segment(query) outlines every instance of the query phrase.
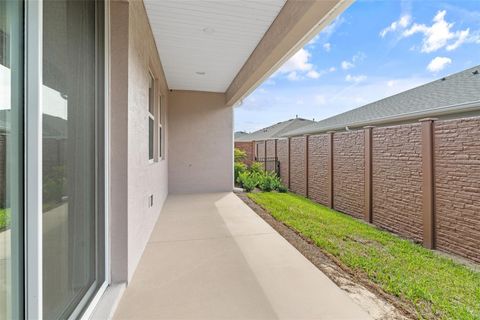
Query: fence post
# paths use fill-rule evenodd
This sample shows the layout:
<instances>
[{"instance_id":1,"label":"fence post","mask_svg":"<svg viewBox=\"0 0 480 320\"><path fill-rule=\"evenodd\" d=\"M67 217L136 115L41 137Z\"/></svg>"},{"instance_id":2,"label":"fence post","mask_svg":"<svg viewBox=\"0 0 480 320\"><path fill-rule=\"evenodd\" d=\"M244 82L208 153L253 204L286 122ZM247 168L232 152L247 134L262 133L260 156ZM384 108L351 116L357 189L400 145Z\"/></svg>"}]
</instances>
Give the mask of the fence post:
<instances>
[{"instance_id":1,"label":"fence post","mask_svg":"<svg viewBox=\"0 0 480 320\"><path fill-rule=\"evenodd\" d=\"M436 119L432 118L420 119L421 125L421 144L422 166L422 200L423 222L423 244L426 248L433 249L435 248L435 204L434 167L434 122Z\"/></svg>"},{"instance_id":2,"label":"fence post","mask_svg":"<svg viewBox=\"0 0 480 320\"><path fill-rule=\"evenodd\" d=\"M269 140L264 140L264 171L267 171L267 141Z\"/></svg>"},{"instance_id":3,"label":"fence post","mask_svg":"<svg viewBox=\"0 0 480 320\"><path fill-rule=\"evenodd\" d=\"M252 142L252 146L250 158L250 166L255 160L256 154L255 156L256 150L255 151L256 144L254 139Z\"/></svg>"},{"instance_id":4,"label":"fence post","mask_svg":"<svg viewBox=\"0 0 480 320\"><path fill-rule=\"evenodd\" d=\"M307 199L309 196L309 152L309 135L305 135L305 195Z\"/></svg>"},{"instance_id":5,"label":"fence post","mask_svg":"<svg viewBox=\"0 0 480 320\"><path fill-rule=\"evenodd\" d=\"M277 175L280 176L279 168L278 167L278 153L277 149L278 139L275 139L274 142L274 170Z\"/></svg>"},{"instance_id":6,"label":"fence post","mask_svg":"<svg viewBox=\"0 0 480 320\"><path fill-rule=\"evenodd\" d=\"M372 153L372 136L373 126L365 126L364 129L364 136L365 142L364 146L365 148L364 152L365 160L365 207L364 218L366 222L372 223L373 219L372 212L373 214L372 205Z\"/></svg>"},{"instance_id":7,"label":"fence post","mask_svg":"<svg viewBox=\"0 0 480 320\"><path fill-rule=\"evenodd\" d=\"M290 171L291 163L291 137L288 137L288 142L287 146L288 152L288 189L292 188L291 187L291 181L290 177L291 169Z\"/></svg>"},{"instance_id":8,"label":"fence post","mask_svg":"<svg viewBox=\"0 0 480 320\"><path fill-rule=\"evenodd\" d=\"M334 131L329 131L328 133L327 131L328 137L328 156L327 160L328 172L327 180L328 184L328 204L329 208L334 208L334 171L333 164L334 142Z\"/></svg>"}]
</instances>

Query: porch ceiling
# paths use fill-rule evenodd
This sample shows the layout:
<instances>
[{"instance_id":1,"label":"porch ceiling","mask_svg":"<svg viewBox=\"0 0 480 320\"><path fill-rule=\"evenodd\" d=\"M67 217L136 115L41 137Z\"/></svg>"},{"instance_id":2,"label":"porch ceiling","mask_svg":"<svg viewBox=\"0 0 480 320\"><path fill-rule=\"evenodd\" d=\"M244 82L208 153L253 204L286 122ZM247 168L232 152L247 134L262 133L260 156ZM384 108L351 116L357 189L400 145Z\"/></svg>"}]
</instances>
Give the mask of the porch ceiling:
<instances>
[{"instance_id":1,"label":"porch ceiling","mask_svg":"<svg viewBox=\"0 0 480 320\"><path fill-rule=\"evenodd\" d=\"M285 4L286 0L255 0L208 1L190 0L185 1L171 0L145 0L145 5L159 52L169 88L180 90L192 90L216 92L225 92L241 69Z\"/></svg>"}]
</instances>

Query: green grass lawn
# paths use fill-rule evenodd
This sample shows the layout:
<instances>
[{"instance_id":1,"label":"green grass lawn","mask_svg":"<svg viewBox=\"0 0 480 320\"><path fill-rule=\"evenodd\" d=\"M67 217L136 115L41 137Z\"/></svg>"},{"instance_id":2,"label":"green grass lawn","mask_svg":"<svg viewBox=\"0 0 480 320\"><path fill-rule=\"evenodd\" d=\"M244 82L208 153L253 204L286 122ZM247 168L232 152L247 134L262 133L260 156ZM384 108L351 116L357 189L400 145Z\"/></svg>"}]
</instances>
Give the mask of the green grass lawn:
<instances>
[{"instance_id":1,"label":"green grass lawn","mask_svg":"<svg viewBox=\"0 0 480 320\"><path fill-rule=\"evenodd\" d=\"M386 292L409 302L415 307L418 317L424 319L480 319L480 274L450 259L439 255L418 245L381 230L348 216L315 203L303 197L287 193L251 193L247 196L265 209L275 218L312 240L315 244L353 270L363 273Z\"/></svg>"},{"instance_id":2,"label":"green grass lawn","mask_svg":"<svg viewBox=\"0 0 480 320\"><path fill-rule=\"evenodd\" d=\"M10 224L10 210L8 209L0 209L0 230L6 229Z\"/></svg>"}]
</instances>

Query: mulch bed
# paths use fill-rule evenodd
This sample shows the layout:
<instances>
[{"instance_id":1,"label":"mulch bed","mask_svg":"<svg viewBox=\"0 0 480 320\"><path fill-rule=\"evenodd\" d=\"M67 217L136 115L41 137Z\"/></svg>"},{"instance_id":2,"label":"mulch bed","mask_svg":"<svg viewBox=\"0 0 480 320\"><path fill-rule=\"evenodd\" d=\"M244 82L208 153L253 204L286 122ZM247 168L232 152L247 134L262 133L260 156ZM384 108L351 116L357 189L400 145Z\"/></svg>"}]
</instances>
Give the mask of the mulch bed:
<instances>
[{"instance_id":1,"label":"mulch bed","mask_svg":"<svg viewBox=\"0 0 480 320\"><path fill-rule=\"evenodd\" d=\"M236 192L236 195L242 200L255 212L281 235L303 255L325 274L335 283L344 290L349 291L344 284L347 282L354 283L365 288L381 300L392 306L395 310L396 315L388 319L417 319L417 314L413 305L397 297L384 292L381 288L370 280L364 273L353 270L344 265L335 257L325 252L313 243L312 240L305 237L282 222L278 221L265 210L249 198L242 192Z\"/></svg>"}]
</instances>

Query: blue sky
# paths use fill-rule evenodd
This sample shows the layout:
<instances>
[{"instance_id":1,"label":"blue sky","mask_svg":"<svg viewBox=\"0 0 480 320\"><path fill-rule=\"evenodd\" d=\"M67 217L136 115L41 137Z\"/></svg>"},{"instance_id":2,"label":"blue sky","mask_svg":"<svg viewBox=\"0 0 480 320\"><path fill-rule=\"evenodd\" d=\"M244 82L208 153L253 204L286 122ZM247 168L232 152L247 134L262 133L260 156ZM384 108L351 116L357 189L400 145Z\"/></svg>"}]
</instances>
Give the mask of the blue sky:
<instances>
[{"instance_id":1,"label":"blue sky","mask_svg":"<svg viewBox=\"0 0 480 320\"><path fill-rule=\"evenodd\" d=\"M277 122L286 120L297 116L310 119L320 120L445 76L480 64L480 0L460 0L436 1L432 0L402 1L389 0L377 1L358 0L288 61L238 106L235 109L235 131L254 131Z\"/></svg>"}]
</instances>

